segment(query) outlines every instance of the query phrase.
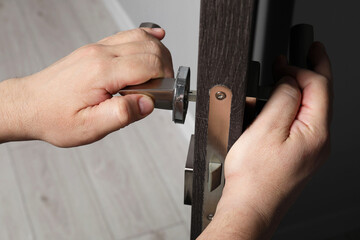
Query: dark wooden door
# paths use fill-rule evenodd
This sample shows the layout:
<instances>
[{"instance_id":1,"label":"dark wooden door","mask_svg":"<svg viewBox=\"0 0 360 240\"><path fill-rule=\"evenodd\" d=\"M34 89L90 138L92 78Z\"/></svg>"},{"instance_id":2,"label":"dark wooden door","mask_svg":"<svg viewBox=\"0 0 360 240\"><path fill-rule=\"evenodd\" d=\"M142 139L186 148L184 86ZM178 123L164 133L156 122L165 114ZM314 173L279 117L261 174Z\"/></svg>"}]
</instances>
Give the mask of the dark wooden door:
<instances>
[{"instance_id":1,"label":"dark wooden door","mask_svg":"<svg viewBox=\"0 0 360 240\"><path fill-rule=\"evenodd\" d=\"M210 91L215 86L223 87L231 92L231 97L230 116L224 116L225 121L228 121L228 131L225 135L227 138L227 151L239 137L243 130L243 125L245 101L246 82L250 57L253 32L253 23L255 16L256 0L201 0L199 49L197 91L198 95L196 109L195 136L194 171L193 188L192 215L191 239L195 239L201 232L208 223L206 219L211 219L210 214L204 211L204 194L210 190L207 187L208 176L205 175L209 167L207 160L206 161L208 144L209 103L211 99L216 92Z\"/></svg>"}]
</instances>

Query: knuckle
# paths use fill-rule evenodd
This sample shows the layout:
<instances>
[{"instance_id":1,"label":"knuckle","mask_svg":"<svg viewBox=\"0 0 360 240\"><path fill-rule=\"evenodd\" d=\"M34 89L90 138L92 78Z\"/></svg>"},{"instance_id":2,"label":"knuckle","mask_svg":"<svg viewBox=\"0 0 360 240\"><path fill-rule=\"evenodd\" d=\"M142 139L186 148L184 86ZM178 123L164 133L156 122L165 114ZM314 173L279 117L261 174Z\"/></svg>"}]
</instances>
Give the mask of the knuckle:
<instances>
[{"instance_id":1,"label":"knuckle","mask_svg":"<svg viewBox=\"0 0 360 240\"><path fill-rule=\"evenodd\" d=\"M162 65L162 61L160 57L154 54L148 54L147 57L146 61L148 62L149 66L151 66L152 71L154 76L159 76L162 71L163 66Z\"/></svg>"},{"instance_id":2,"label":"knuckle","mask_svg":"<svg viewBox=\"0 0 360 240\"><path fill-rule=\"evenodd\" d=\"M98 43L103 43L108 42L112 40L116 34L113 36L108 36L100 40Z\"/></svg>"},{"instance_id":3,"label":"knuckle","mask_svg":"<svg viewBox=\"0 0 360 240\"><path fill-rule=\"evenodd\" d=\"M149 54L148 56L148 60L150 64L156 68L160 68L159 69L162 67L162 63L161 58L157 55L153 54Z\"/></svg>"},{"instance_id":4,"label":"knuckle","mask_svg":"<svg viewBox=\"0 0 360 240\"><path fill-rule=\"evenodd\" d=\"M162 52L161 48L157 42L153 41L147 41L146 45L147 43L147 46L146 47L152 50L153 53L159 56L163 55L162 54Z\"/></svg>"},{"instance_id":5,"label":"knuckle","mask_svg":"<svg viewBox=\"0 0 360 240\"><path fill-rule=\"evenodd\" d=\"M136 28L138 29L134 29L128 32L136 39L139 40L143 39L147 39L148 37L148 35L146 31L140 28Z\"/></svg>"},{"instance_id":6,"label":"knuckle","mask_svg":"<svg viewBox=\"0 0 360 240\"><path fill-rule=\"evenodd\" d=\"M104 50L103 46L100 44L88 44L90 45L85 45L85 46L79 49L80 53L84 56L91 57L98 56L102 54Z\"/></svg>"},{"instance_id":7,"label":"knuckle","mask_svg":"<svg viewBox=\"0 0 360 240\"><path fill-rule=\"evenodd\" d=\"M117 117L121 127L123 127L129 124L131 120L130 110L127 101L126 101L121 98L120 97L118 107L114 110L116 111L115 113Z\"/></svg>"},{"instance_id":8,"label":"knuckle","mask_svg":"<svg viewBox=\"0 0 360 240\"><path fill-rule=\"evenodd\" d=\"M282 84L281 87L281 92L286 95L295 100L298 100L301 96L301 92L299 88L296 88L289 84Z\"/></svg>"},{"instance_id":9,"label":"knuckle","mask_svg":"<svg viewBox=\"0 0 360 240\"><path fill-rule=\"evenodd\" d=\"M328 82L328 78L322 75L318 75L317 79L318 77L318 81L324 82Z\"/></svg>"}]
</instances>

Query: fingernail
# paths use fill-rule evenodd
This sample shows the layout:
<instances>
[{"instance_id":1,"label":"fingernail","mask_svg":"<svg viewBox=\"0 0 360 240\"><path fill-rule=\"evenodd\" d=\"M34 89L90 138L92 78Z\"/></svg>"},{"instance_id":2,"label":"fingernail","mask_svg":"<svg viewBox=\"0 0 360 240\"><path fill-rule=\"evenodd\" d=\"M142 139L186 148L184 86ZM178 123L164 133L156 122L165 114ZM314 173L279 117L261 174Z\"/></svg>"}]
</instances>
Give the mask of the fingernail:
<instances>
[{"instance_id":1,"label":"fingernail","mask_svg":"<svg viewBox=\"0 0 360 240\"><path fill-rule=\"evenodd\" d=\"M150 97L144 96L138 100L138 103L141 115L147 115L153 111L154 105L153 101Z\"/></svg>"},{"instance_id":2,"label":"fingernail","mask_svg":"<svg viewBox=\"0 0 360 240\"><path fill-rule=\"evenodd\" d=\"M161 28L151 28L151 31L156 32L162 32L165 30Z\"/></svg>"}]
</instances>

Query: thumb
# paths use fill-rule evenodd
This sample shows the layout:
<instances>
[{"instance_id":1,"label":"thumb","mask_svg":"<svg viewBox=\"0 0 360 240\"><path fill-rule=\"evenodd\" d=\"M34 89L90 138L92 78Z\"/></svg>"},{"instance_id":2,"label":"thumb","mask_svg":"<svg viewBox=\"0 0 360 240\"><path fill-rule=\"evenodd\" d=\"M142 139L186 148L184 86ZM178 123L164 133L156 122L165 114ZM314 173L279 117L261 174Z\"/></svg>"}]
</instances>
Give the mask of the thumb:
<instances>
[{"instance_id":1,"label":"thumb","mask_svg":"<svg viewBox=\"0 0 360 240\"><path fill-rule=\"evenodd\" d=\"M270 133L280 135L283 141L289 137L290 129L298 113L301 101L301 92L297 83L295 79L288 76L284 76L278 83L277 87L259 115L253 124L255 129L262 129L266 134Z\"/></svg>"},{"instance_id":2,"label":"thumb","mask_svg":"<svg viewBox=\"0 0 360 240\"><path fill-rule=\"evenodd\" d=\"M144 95L134 94L133 95L121 96L116 96L103 102L96 107L91 110L95 111L91 114L92 116L92 122L95 128L99 135L105 135L112 132L124 127L132 123L145 117L151 113L154 109L154 105L153 100L149 97Z\"/></svg>"},{"instance_id":3,"label":"thumb","mask_svg":"<svg viewBox=\"0 0 360 240\"><path fill-rule=\"evenodd\" d=\"M165 30L162 28L141 28L145 31L151 35L159 40L162 40L165 36Z\"/></svg>"}]
</instances>

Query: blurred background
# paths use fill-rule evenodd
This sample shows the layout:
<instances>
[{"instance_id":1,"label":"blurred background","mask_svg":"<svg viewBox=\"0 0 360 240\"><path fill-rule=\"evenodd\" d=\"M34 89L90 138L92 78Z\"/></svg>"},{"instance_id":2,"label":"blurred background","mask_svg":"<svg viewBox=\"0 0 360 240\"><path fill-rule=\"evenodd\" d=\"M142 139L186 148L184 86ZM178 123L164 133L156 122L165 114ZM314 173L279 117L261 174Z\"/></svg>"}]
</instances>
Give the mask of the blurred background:
<instances>
[{"instance_id":1,"label":"blurred background","mask_svg":"<svg viewBox=\"0 0 360 240\"><path fill-rule=\"evenodd\" d=\"M193 131L195 107L191 104L185 125L175 125L171 120L171 112L156 110L146 119L110 135L97 143L72 149L60 149L46 143L35 141L0 144L0 239L122 239L126 240L189 239L190 229L190 207L183 205L183 172L190 135ZM146 1L138 0L127 1L123 0L0 0L0 80L29 75L44 68L83 45L94 42L117 32L137 27L141 22L150 21L157 23L166 30L167 35L163 41L172 53L175 71L181 65L192 67L192 88L196 87L200 0L179 0L175 1L157 0ZM358 154L360 134L357 93L360 74L357 70L360 36L356 29L360 19L358 12L359 3L355 1L315 0L295 1L293 23L308 23L314 25L316 39L325 44L333 64L335 97L332 130L332 153L330 159L312 180L284 219L273 239L360 239L360 222L357 218L360 214L360 166Z\"/></svg>"}]
</instances>

